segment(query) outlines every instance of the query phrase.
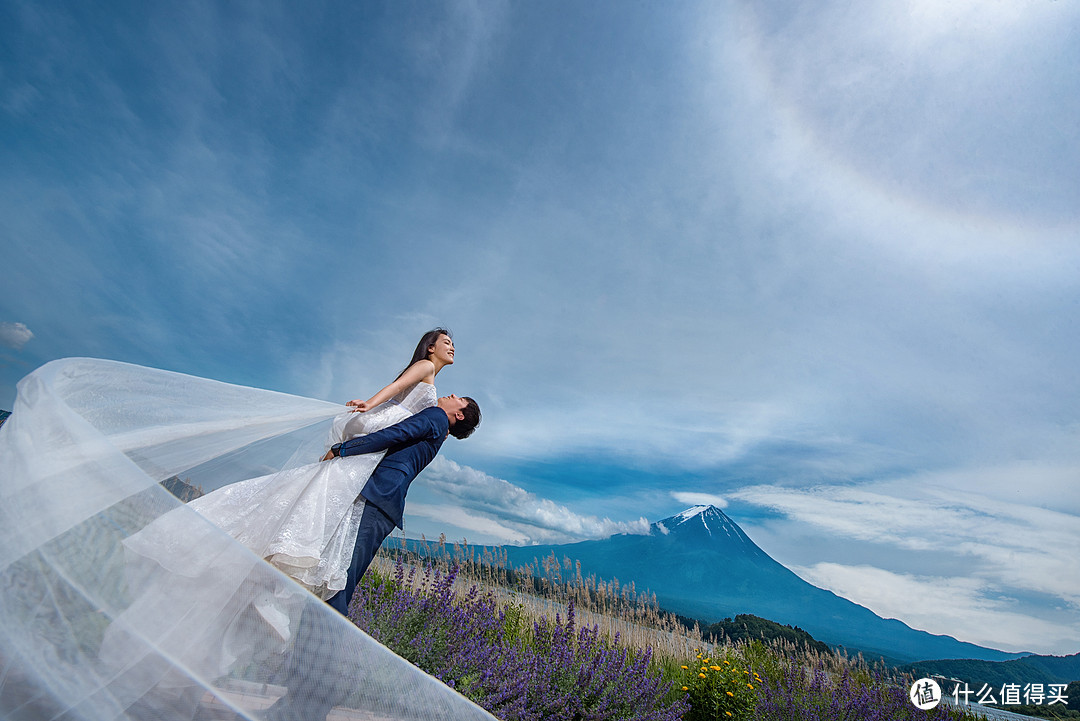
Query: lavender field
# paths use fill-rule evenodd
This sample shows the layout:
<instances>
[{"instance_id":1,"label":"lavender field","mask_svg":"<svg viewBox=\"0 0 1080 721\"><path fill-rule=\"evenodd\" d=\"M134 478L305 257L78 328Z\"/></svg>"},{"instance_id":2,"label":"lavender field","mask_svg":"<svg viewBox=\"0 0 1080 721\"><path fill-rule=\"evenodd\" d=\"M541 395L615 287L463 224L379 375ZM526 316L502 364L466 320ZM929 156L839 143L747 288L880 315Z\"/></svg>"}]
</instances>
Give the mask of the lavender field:
<instances>
[{"instance_id":1,"label":"lavender field","mask_svg":"<svg viewBox=\"0 0 1080 721\"><path fill-rule=\"evenodd\" d=\"M358 626L408 660L506 721L643 719L702 721L707 719L828 720L974 719L978 717L943 704L930 711L917 710L906 697L910 679L895 677L856 658L810 652L790 645L754 643L708 644L696 629L685 630L655 607L647 595L571 574L563 579L555 559L511 573L492 559L466 559L458 549L457 558L408 562L383 558L369 571L353 601L349 616Z\"/></svg>"}]
</instances>

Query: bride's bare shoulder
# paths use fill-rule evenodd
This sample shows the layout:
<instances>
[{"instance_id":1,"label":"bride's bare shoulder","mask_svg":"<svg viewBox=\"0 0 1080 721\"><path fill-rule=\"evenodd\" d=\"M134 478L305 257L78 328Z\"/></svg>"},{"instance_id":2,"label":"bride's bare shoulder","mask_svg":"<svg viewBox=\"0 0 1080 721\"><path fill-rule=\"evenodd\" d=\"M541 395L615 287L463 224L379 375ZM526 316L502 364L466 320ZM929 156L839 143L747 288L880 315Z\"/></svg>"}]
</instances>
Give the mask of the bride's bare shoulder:
<instances>
[{"instance_id":1,"label":"bride's bare shoulder","mask_svg":"<svg viewBox=\"0 0 1080 721\"><path fill-rule=\"evenodd\" d=\"M416 383L422 382L433 385L436 371L434 363L427 359L421 359L413 364L406 372L411 382Z\"/></svg>"}]
</instances>

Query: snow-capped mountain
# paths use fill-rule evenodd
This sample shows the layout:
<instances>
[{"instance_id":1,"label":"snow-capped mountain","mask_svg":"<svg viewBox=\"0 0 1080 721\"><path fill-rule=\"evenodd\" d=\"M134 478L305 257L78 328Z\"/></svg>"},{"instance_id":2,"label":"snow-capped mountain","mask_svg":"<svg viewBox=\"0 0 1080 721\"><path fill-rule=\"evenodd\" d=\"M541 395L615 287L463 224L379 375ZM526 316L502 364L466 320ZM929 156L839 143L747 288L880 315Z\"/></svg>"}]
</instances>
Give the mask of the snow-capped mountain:
<instances>
[{"instance_id":1,"label":"snow-capped mountain","mask_svg":"<svg viewBox=\"0 0 1080 721\"><path fill-rule=\"evenodd\" d=\"M688 509L676 515L652 524L653 532L668 535L675 531L681 538L688 541L695 537L701 541L713 541L731 545L746 554L752 555L759 554L764 557L769 558L742 530L739 526L715 506L699 505Z\"/></svg>"},{"instance_id":2,"label":"snow-capped mountain","mask_svg":"<svg viewBox=\"0 0 1080 721\"><path fill-rule=\"evenodd\" d=\"M709 622L746 613L802 628L819 640L899 661L950 658L1006 660L1020 656L961 642L951 637L914 630L896 619L883 619L864 607L804 581L760 549L730 517L714 506L697 506L652 524L649 535L619 535L602 540L550 546L505 547L512 565L518 566L554 553L558 559L565 557L581 561L583 573L606 579L617 578L623 585L633 580L638 590L651 589L664 609Z\"/></svg>"}]
</instances>

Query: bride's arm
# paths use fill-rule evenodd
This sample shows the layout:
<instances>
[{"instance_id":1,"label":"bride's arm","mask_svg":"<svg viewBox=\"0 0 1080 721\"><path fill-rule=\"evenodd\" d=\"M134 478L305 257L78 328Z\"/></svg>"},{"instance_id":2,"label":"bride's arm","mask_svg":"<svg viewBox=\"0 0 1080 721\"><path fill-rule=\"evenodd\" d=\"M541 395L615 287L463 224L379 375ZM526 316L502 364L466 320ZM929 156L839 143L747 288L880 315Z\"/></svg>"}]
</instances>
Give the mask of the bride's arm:
<instances>
[{"instance_id":1,"label":"bride's arm","mask_svg":"<svg viewBox=\"0 0 1080 721\"><path fill-rule=\"evenodd\" d=\"M355 411L362 412L369 410L388 400L398 393L426 379L433 377L435 368L434 364L431 360L422 359L413 364L394 381L382 389L365 402L358 399L349 401L346 405L353 406Z\"/></svg>"}]
</instances>

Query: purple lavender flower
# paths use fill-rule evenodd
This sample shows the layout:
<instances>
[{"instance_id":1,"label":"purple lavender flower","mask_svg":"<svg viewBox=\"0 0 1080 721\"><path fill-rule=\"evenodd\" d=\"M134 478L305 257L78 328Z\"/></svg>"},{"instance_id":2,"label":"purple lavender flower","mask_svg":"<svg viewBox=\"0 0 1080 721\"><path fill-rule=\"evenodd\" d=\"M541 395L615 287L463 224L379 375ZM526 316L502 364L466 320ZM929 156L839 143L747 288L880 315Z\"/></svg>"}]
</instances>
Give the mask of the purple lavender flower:
<instances>
[{"instance_id":1,"label":"purple lavender flower","mask_svg":"<svg viewBox=\"0 0 1080 721\"><path fill-rule=\"evenodd\" d=\"M452 589L457 570L444 574L428 566L418 581L415 568L406 574L400 561L391 577L369 574L355 596L349 618L379 641L503 719L510 721L545 721L549 719L604 721L611 719L677 721L687 709L684 696L670 701L671 683L652 667L651 651L631 651L602 636L596 626L577 628L572 603L565 622L557 615L554 623L543 617L529 629L521 627L520 618L499 609L492 594L483 594L474 586L461 598Z\"/></svg>"},{"instance_id":2,"label":"purple lavender flower","mask_svg":"<svg viewBox=\"0 0 1080 721\"><path fill-rule=\"evenodd\" d=\"M796 659L786 659L778 675L765 675L760 685L755 717L763 721L831 721L841 719L864 721L939 721L964 719L966 715L962 711L942 704L930 711L918 710L909 700L906 689L876 673L871 673L868 682L856 680L848 666L826 670L822 662L809 669Z\"/></svg>"}]
</instances>

